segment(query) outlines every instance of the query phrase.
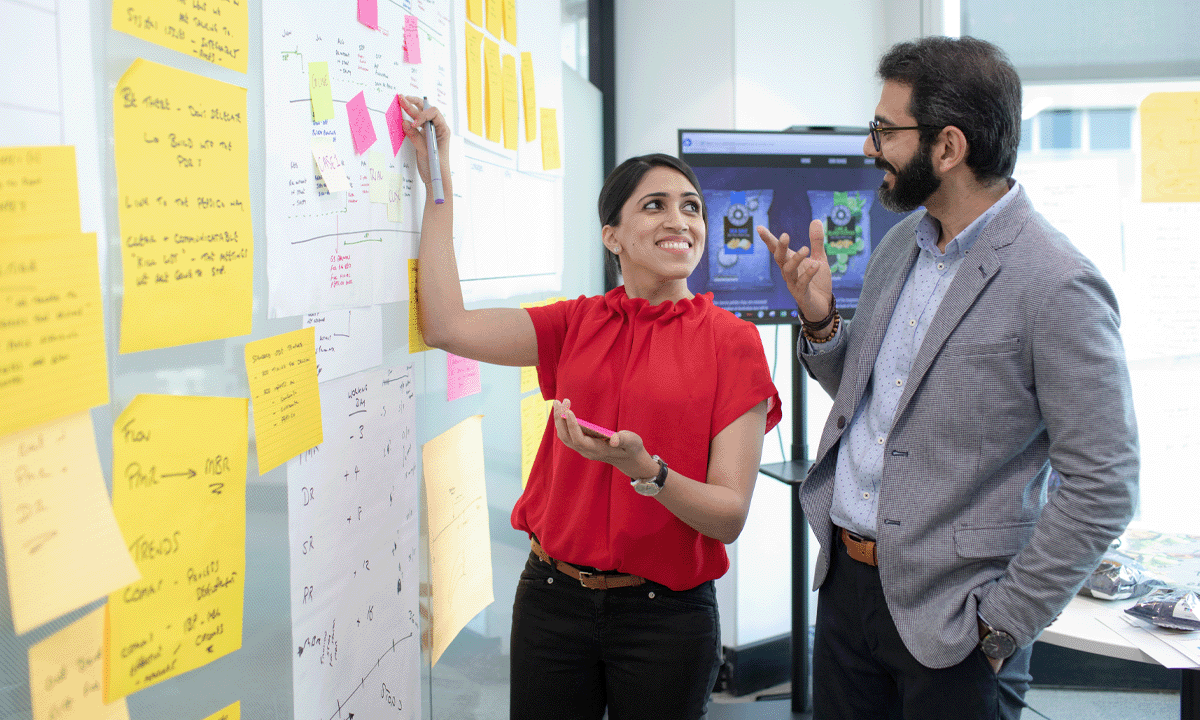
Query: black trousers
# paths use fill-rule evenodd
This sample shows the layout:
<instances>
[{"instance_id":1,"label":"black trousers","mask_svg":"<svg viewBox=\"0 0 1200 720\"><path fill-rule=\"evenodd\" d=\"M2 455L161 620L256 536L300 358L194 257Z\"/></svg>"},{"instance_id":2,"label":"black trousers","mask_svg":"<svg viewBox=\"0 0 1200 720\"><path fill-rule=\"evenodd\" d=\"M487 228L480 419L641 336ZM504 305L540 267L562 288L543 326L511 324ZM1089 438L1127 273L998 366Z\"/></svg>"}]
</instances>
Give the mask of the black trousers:
<instances>
[{"instance_id":1,"label":"black trousers","mask_svg":"<svg viewBox=\"0 0 1200 720\"><path fill-rule=\"evenodd\" d=\"M599 720L607 708L609 720L697 720L704 717L719 666L720 625L712 581L679 593L654 582L630 588L592 590L582 587L578 581L550 567L531 553L518 584L514 603L511 642L510 720Z\"/></svg>"},{"instance_id":2,"label":"black trousers","mask_svg":"<svg viewBox=\"0 0 1200 720\"><path fill-rule=\"evenodd\" d=\"M997 676L978 647L958 665L942 669L924 667L912 656L901 639L886 604L877 569L852 559L839 539L828 576L819 591L813 659L813 692L814 720L1013 720L1019 718L1031 677L1028 673L1031 647L1025 647L1008 659Z\"/></svg>"}]
</instances>

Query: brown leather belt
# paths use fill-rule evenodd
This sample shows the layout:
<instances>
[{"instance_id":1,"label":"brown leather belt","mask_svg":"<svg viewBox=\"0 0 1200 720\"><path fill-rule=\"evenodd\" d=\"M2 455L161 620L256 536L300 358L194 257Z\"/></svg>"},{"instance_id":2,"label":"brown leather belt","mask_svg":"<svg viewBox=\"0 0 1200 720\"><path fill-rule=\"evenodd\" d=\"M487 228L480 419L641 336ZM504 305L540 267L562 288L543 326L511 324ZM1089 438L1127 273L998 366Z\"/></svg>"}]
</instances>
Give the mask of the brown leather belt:
<instances>
[{"instance_id":1,"label":"brown leather belt","mask_svg":"<svg viewBox=\"0 0 1200 720\"><path fill-rule=\"evenodd\" d=\"M559 571L579 581L584 588L600 590L638 586L647 583L646 579L639 576L628 574L599 574L586 571L568 563L552 559L541 546L536 538L531 537L531 549L536 556Z\"/></svg>"},{"instance_id":2,"label":"brown leather belt","mask_svg":"<svg viewBox=\"0 0 1200 720\"><path fill-rule=\"evenodd\" d=\"M876 542L862 537L843 528L839 528L841 540L847 549L849 556L855 560L873 567L878 567L876 548Z\"/></svg>"}]
</instances>

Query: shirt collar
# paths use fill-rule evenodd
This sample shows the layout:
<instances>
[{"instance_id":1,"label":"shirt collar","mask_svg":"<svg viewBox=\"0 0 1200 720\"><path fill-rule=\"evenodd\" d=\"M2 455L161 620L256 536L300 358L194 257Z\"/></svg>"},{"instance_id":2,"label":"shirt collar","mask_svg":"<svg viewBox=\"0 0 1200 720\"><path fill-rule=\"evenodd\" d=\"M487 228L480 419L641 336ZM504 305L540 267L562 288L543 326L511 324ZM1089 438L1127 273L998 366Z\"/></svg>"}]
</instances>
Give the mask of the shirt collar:
<instances>
[{"instance_id":1,"label":"shirt collar","mask_svg":"<svg viewBox=\"0 0 1200 720\"><path fill-rule=\"evenodd\" d=\"M967 252L987 224L1008 205L1017 194L1019 183L1009 178L1010 186L1006 194L981 214L947 245L945 254L936 247L940 228L939 222L927 213L920 220L916 229L917 246L937 257L944 255L951 256L958 256Z\"/></svg>"}]
</instances>

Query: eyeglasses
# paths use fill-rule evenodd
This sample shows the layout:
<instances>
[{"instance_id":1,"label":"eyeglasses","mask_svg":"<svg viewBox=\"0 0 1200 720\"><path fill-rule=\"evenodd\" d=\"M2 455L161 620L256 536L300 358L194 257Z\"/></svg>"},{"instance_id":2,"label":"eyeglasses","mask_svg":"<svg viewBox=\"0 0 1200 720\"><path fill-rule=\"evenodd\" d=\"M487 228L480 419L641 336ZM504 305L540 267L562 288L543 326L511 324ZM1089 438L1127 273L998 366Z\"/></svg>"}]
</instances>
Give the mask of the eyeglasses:
<instances>
[{"instance_id":1,"label":"eyeglasses","mask_svg":"<svg viewBox=\"0 0 1200 720\"><path fill-rule=\"evenodd\" d=\"M941 130L942 126L936 126L923 124L919 125L902 127L886 126L882 125L876 121L872 120L868 124L870 131L870 136L875 148L876 152L881 152L881 145L880 134L906 130L935 129Z\"/></svg>"}]
</instances>

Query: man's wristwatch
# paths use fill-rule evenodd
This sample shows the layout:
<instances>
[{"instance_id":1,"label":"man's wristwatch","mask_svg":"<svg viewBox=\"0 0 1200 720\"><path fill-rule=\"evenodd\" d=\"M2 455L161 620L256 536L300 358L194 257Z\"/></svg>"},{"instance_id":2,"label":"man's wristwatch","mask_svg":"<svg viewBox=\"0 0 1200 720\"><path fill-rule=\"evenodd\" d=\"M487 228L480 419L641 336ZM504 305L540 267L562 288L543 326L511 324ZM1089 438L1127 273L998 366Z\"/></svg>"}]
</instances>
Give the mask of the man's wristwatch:
<instances>
[{"instance_id":1,"label":"man's wristwatch","mask_svg":"<svg viewBox=\"0 0 1200 720\"><path fill-rule=\"evenodd\" d=\"M645 496L652 496L657 495L664 485L668 471L668 466L659 456L655 455L651 458L659 464L659 470L656 476L651 478L637 479L631 479L631 485L638 494Z\"/></svg>"},{"instance_id":2,"label":"man's wristwatch","mask_svg":"<svg viewBox=\"0 0 1200 720\"><path fill-rule=\"evenodd\" d=\"M1014 654L1017 648L1015 640L1009 633L991 627L980 616L978 620L982 637L979 642L979 647L987 657L999 660L1005 660Z\"/></svg>"}]
</instances>

